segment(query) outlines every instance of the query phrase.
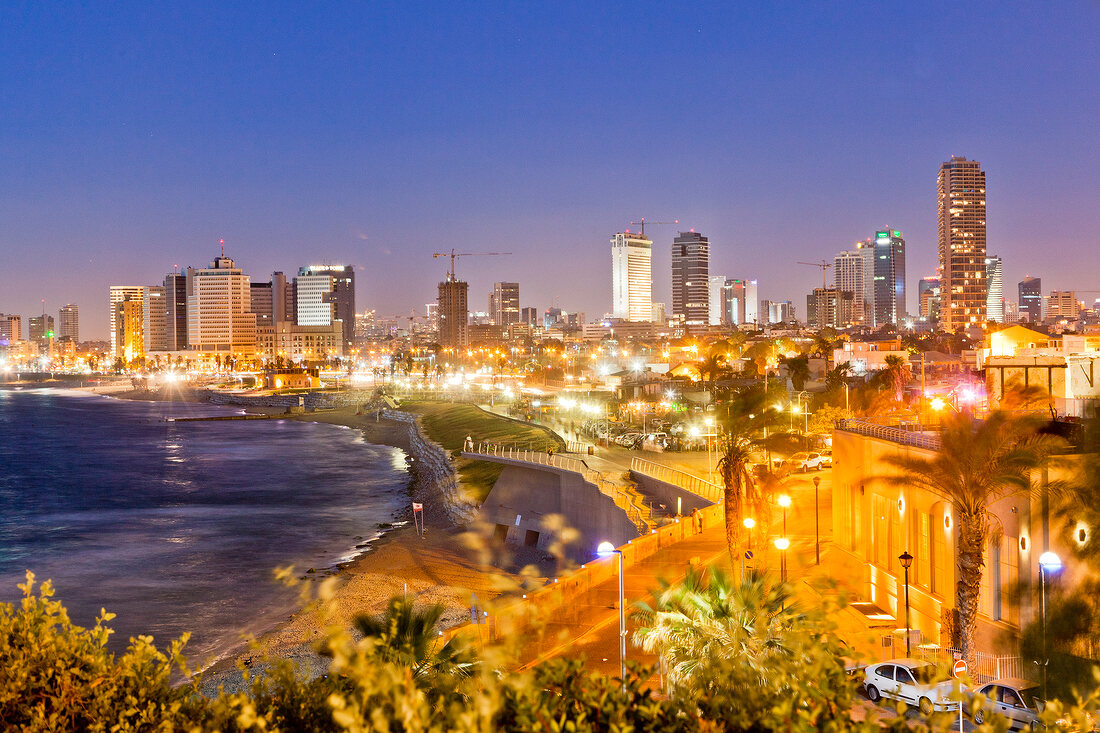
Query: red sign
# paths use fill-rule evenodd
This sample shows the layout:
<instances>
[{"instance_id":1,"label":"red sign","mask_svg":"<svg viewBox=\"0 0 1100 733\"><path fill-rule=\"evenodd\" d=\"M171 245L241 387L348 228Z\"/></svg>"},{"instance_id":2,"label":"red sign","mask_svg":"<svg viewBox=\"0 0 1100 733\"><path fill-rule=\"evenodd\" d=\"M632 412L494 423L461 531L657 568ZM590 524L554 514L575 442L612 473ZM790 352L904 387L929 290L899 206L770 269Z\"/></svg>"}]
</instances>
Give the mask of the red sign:
<instances>
[{"instance_id":1,"label":"red sign","mask_svg":"<svg viewBox=\"0 0 1100 733\"><path fill-rule=\"evenodd\" d=\"M412 504L413 511L414 513L423 511L423 504L414 502Z\"/></svg>"},{"instance_id":2,"label":"red sign","mask_svg":"<svg viewBox=\"0 0 1100 733\"><path fill-rule=\"evenodd\" d=\"M954 677L958 678L967 673L967 666L965 660L959 660L954 662L952 669L952 673Z\"/></svg>"}]
</instances>

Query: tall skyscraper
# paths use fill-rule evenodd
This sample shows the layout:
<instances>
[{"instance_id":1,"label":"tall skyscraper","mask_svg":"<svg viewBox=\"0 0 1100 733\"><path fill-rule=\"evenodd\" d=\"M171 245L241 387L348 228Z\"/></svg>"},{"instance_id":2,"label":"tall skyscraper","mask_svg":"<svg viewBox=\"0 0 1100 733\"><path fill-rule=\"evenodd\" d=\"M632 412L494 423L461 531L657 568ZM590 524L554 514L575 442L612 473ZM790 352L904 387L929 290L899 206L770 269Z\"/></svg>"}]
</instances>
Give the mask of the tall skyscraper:
<instances>
[{"instance_id":1,"label":"tall skyscraper","mask_svg":"<svg viewBox=\"0 0 1100 733\"><path fill-rule=\"evenodd\" d=\"M1005 323L1005 317L1003 287L1003 262L1000 256L991 255L985 258L987 287L988 291L987 300L987 319L999 323Z\"/></svg>"},{"instance_id":2,"label":"tall skyscraper","mask_svg":"<svg viewBox=\"0 0 1100 733\"><path fill-rule=\"evenodd\" d=\"M250 309L256 315L257 327L260 328L273 325L275 323L273 315L274 308L272 282L262 283L250 282Z\"/></svg>"},{"instance_id":3,"label":"tall skyscraper","mask_svg":"<svg viewBox=\"0 0 1100 733\"><path fill-rule=\"evenodd\" d=\"M440 343L444 348L463 349L468 345L468 282L453 279L448 275L448 279L438 284L439 324L439 337Z\"/></svg>"},{"instance_id":4,"label":"tall skyscraper","mask_svg":"<svg viewBox=\"0 0 1100 733\"><path fill-rule=\"evenodd\" d=\"M1033 323L1042 323L1043 317L1042 280L1037 277L1026 276L1018 285L1019 312L1021 320Z\"/></svg>"},{"instance_id":5,"label":"tall skyscraper","mask_svg":"<svg viewBox=\"0 0 1100 733\"><path fill-rule=\"evenodd\" d=\"M815 288L813 292L807 296L807 326L820 329L825 327L842 328L851 325L853 320L853 304L855 299L853 293L849 291L840 291L836 287L830 288Z\"/></svg>"},{"instance_id":6,"label":"tall skyscraper","mask_svg":"<svg viewBox=\"0 0 1100 733\"><path fill-rule=\"evenodd\" d=\"M507 326L520 321L519 290L519 283L511 282L495 282L493 291L489 296L489 314L496 326Z\"/></svg>"},{"instance_id":7,"label":"tall skyscraper","mask_svg":"<svg viewBox=\"0 0 1100 733\"><path fill-rule=\"evenodd\" d=\"M345 351L351 350L354 340L355 287L353 266L347 265L312 265L300 268L294 282L297 313L296 321L298 326L321 326L330 325L336 320L341 320Z\"/></svg>"},{"instance_id":8,"label":"tall skyscraper","mask_svg":"<svg viewBox=\"0 0 1100 733\"><path fill-rule=\"evenodd\" d=\"M906 316L905 257L905 241L900 231L888 228L876 232L873 241L873 301L870 325L878 327L888 324L900 324ZM984 213L983 215L983 258L984 256Z\"/></svg>"},{"instance_id":9,"label":"tall skyscraper","mask_svg":"<svg viewBox=\"0 0 1100 733\"><path fill-rule=\"evenodd\" d=\"M521 322L532 326L539 325L540 321L537 307L523 307L521 310Z\"/></svg>"},{"instance_id":10,"label":"tall skyscraper","mask_svg":"<svg viewBox=\"0 0 1100 733\"><path fill-rule=\"evenodd\" d=\"M187 349L188 342L187 333L188 322L187 313L187 278L186 273L168 273L164 278L165 306L165 347L167 351L183 351Z\"/></svg>"},{"instance_id":11,"label":"tall skyscraper","mask_svg":"<svg viewBox=\"0 0 1100 733\"><path fill-rule=\"evenodd\" d=\"M110 325L112 354L116 357L124 356L123 352L117 337L120 332L119 325L116 321L119 313L117 305L128 300L133 300L139 304L143 303L146 286L115 285L109 287L109 321Z\"/></svg>"},{"instance_id":12,"label":"tall skyscraper","mask_svg":"<svg viewBox=\"0 0 1100 733\"><path fill-rule=\"evenodd\" d=\"M948 332L974 325L984 326L986 319L987 286L985 266L986 248L986 177L978 161L969 161L964 157L952 156L951 160L941 164L938 177L938 241L941 283L941 324Z\"/></svg>"},{"instance_id":13,"label":"tall skyscraper","mask_svg":"<svg viewBox=\"0 0 1100 733\"><path fill-rule=\"evenodd\" d=\"M66 304L59 309L57 334L59 338L69 338L75 343L79 343L79 309L77 305L73 304Z\"/></svg>"},{"instance_id":14,"label":"tall skyscraper","mask_svg":"<svg viewBox=\"0 0 1100 733\"><path fill-rule=\"evenodd\" d=\"M251 311L250 279L235 264L233 260L223 255L216 258L208 268L188 268L187 280L188 349L193 352L221 356L254 354L256 350L256 317Z\"/></svg>"},{"instance_id":15,"label":"tall skyscraper","mask_svg":"<svg viewBox=\"0 0 1100 733\"><path fill-rule=\"evenodd\" d=\"M653 316L652 309L652 241L644 238L640 235L624 232L615 234L610 241L612 247L613 317L629 321L650 322Z\"/></svg>"},{"instance_id":16,"label":"tall skyscraper","mask_svg":"<svg viewBox=\"0 0 1100 733\"><path fill-rule=\"evenodd\" d=\"M672 311L675 318L689 329L698 329L708 326L710 313L709 255L709 242L708 238L694 231L680 232L673 242L671 250L672 284Z\"/></svg>"}]
</instances>

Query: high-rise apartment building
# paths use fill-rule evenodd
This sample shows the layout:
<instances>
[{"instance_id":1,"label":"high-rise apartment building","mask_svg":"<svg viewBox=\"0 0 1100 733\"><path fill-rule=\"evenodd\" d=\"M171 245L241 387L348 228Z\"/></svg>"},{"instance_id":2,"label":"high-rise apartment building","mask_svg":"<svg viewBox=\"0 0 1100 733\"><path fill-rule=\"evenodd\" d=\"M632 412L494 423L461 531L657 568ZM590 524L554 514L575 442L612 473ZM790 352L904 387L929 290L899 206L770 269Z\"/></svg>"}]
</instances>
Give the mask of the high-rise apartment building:
<instances>
[{"instance_id":1,"label":"high-rise apartment building","mask_svg":"<svg viewBox=\"0 0 1100 733\"><path fill-rule=\"evenodd\" d=\"M117 306L124 301L132 300L139 304L139 308L143 306L144 296L146 286L115 285L109 287L109 303L110 309L109 318L111 337L111 347L113 356L125 358L124 354L117 337L120 332L120 325L116 322L119 311Z\"/></svg>"},{"instance_id":2,"label":"high-rise apartment building","mask_svg":"<svg viewBox=\"0 0 1100 733\"><path fill-rule=\"evenodd\" d=\"M145 289L143 300L143 351L147 355L151 352L167 351L166 321L167 317L166 297L164 286L150 286Z\"/></svg>"},{"instance_id":3,"label":"high-rise apartment building","mask_svg":"<svg viewBox=\"0 0 1100 733\"><path fill-rule=\"evenodd\" d=\"M77 305L73 304L66 304L59 309L57 334L59 338L66 338L71 339L74 344L79 342L79 309Z\"/></svg>"},{"instance_id":4,"label":"high-rise apartment building","mask_svg":"<svg viewBox=\"0 0 1100 733\"><path fill-rule=\"evenodd\" d=\"M188 322L187 313L187 278L186 273L168 273L164 280L165 332L165 347L167 351L183 351L187 349L188 342L187 333Z\"/></svg>"},{"instance_id":5,"label":"high-rise apartment building","mask_svg":"<svg viewBox=\"0 0 1100 733\"><path fill-rule=\"evenodd\" d=\"M223 255L216 258L208 268L188 268L187 278L188 350L205 354L227 356L232 354L250 356L256 352L256 317L251 311L250 280L231 259Z\"/></svg>"},{"instance_id":6,"label":"high-rise apartment building","mask_svg":"<svg viewBox=\"0 0 1100 733\"><path fill-rule=\"evenodd\" d=\"M1018 283L1018 307L1021 320L1037 324L1043 321L1042 278L1027 276Z\"/></svg>"},{"instance_id":7,"label":"high-rise apartment building","mask_svg":"<svg viewBox=\"0 0 1100 733\"><path fill-rule=\"evenodd\" d=\"M708 238L694 231L680 232L673 242L671 250L672 300L672 312L675 319L689 329L697 329L707 327L710 319L709 244Z\"/></svg>"},{"instance_id":8,"label":"high-rise apartment building","mask_svg":"<svg viewBox=\"0 0 1100 733\"><path fill-rule=\"evenodd\" d=\"M28 339L31 341L44 341L56 337L54 317L46 315L30 316Z\"/></svg>"},{"instance_id":9,"label":"high-rise apartment building","mask_svg":"<svg viewBox=\"0 0 1100 733\"><path fill-rule=\"evenodd\" d=\"M521 322L532 326L539 325L540 320L537 307L523 307L521 310Z\"/></svg>"},{"instance_id":10,"label":"high-rise apartment building","mask_svg":"<svg viewBox=\"0 0 1100 733\"><path fill-rule=\"evenodd\" d=\"M951 160L941 164L938 177L938 241L941 283L941 324L948 332L974 325L983 327L986 321L987 285L985 265L986 250L986 175L978 161L970 161L963 157L952 156Z\"/></svg>"},{"instance_id":11,"label":"high-rise apartment building","mask_svg":"<svg viewBox=\"0 0 1100 733\"><path fill-rule=\"evenodd\" d=\"M1001 257L994 255L986 257L985 263L987 286L987 319L999 323L1005 323L1005 316L1003 286L1003 263Z\"/></svg>"},{"instance_id":12,"label":"high-rise apartment building","mask_svg":"<svg viewBox=\"0 0 1100 733\"><path fill-rule=\"evenodd\" d=\"M513 282L495 282L493 292L489 294L489 314L494 324L500 326L507 326L520 321L519 290L519 283Z\"/></svg>"},{"instance_id":13,"label":"high-rise apartment building","mask_svg":"<svg viewBox=\"0 0 1100 733\"><path fill-rule=\"evenodd\" d=\"M461 349L468 347L468 282L456 280L448 276L447 280L439 283L438 288L439 322L439 337L440 343L444 348Z\"/></svg>"},{"instance_id":14,"label":"high-rise apartment building","mask_svg":"<svg viewBox=\"0 0 1100 733\"><path fill-rule=\"evenodd\" d=\"M652 321L652 242L640 235L627 232L614 234L610 242L612 246L612 280L613 292L612 313L614 318L631 321L648 322Z\"/></svg>"},{"instance_id":15,"label":"high-rise apartment building","mask_svg":"<svg viewBox=\"0 0 1100 733\"><path fill-rule=\"evenodd\" d=\"M812 328L843 328L853 324L855 295L849 291L840 291L833 287L831 288L815 288L813 292L807 296L807 325Z\"/></svg>"},{"instance_id":16,"label":"high-rise apartment building","mask_svg":"<svg viewBox=\"0 0 1100 733\"><path fill-rule=\"evenodd\" d=\"M12 314L0 314L0 343L12 344L21 340L21 316Z\"/></svg>"},{"instance_id":17,"label":"high-rise apartment building","mask_svg":"<svg viewBox=\"0 0 1100 733\"><path fill-rule=\"evenodd\" d=\"M323 326L333 324L335 320L341 321L346 351L350 349L354 341L355 285L353 266L348 265L313 265L300 268L294 283L294 291L297 314L296 323L301 326Z\"/></svg>"},{"instance_id":18,"label":"high-rise apartment building","mask_svg":"<svg viewBox=\"0 0 1100 733\"><path fill-rule=\"evenodd\" d=\"M1047 297L1046 304L1045 320L1052 322L1064 320L1073 321L1078 318L1081 310L1081 304L1077 299L1075 291L1064 291L1052 290Z\"/></svg>"},{"instance_id":19,"label":"high-rise apartment building","mask_svg":"<svg viewBox=\"0 0 1100 733\"><path fill-rule=\"evenodd\" d=\"M722 325L722 296L723 288L727 279L725 275L710 275L708 279L708 298L709 302L708 315L708 319L709 325L714 326Z\"/></svg>"},{"instance_id":20,"label":"high-rise apartment building","mask_svg":"<svg viewBox=\"0 0 1100 733\"><path fill-rule=\"evenodd\" d=\"M852 293L853 322L858 324L871 323L874 316L874 248L869 239L867 241L856 242L853 249L840 252L834 257L834 283L838 290Z\"/></svg>"},{"instance_id":21,"label":"high-rise apartment building","mask_svg":"<svg viewBox=\"0 0 1100 733\"><path fill-rule=\"evenodd\" d=\"M651 307L651 322L662 325L667 325L666 304L662 302L654 302Z\"/></svg>"}]
</instances>

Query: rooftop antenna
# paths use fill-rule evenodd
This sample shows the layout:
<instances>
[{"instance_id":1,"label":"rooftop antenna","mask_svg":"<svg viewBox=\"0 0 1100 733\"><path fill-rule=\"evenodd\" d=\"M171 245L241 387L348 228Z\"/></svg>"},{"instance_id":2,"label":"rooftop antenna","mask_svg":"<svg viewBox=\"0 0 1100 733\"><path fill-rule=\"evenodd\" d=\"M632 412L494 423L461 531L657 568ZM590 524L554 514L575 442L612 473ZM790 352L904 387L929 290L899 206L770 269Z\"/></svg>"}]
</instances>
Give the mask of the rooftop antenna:
<instances>
[{"instance_id":1,"label":"rooftop antenna","mask_svg":"<svg viewBox=\"0 0 1100 733\"><path fill-rule=\"evenodd\" d=\"M219 241L221 253L220 257L224 258L224 238L221 238Z\"/></svg>"}]
</instances>

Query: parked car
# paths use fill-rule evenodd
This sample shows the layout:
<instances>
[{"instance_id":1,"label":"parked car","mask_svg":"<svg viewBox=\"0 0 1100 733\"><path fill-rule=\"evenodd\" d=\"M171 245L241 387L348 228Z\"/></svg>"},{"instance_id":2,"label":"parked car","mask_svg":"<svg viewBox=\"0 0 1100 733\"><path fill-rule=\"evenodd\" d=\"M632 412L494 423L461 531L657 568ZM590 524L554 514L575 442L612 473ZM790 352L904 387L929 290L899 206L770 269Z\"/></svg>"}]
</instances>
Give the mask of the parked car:
<instances>
[{"instance_id":1,"label":"parked car","mask_svg":"<svg viewBox=\"0 0 1100 733\"><path fill-rule=\"evenodd\" d=\"M818 470L821 466L821 457L819 453L800 452L792 455L783 461L782 467L792 471L807 472L811 470Z\"/></svg>"},{"instance_id":2,"label":"parked car","mask_svg":"<svg viewBox=\"0 0 1100 733\"><path fill-rule=\"evenodd\" d=\"M953 688L953 682L949 680L939 681L936 665L925 661L908 658L902 658L868 666L865 673L864 689L868 697L873 703L884 697L899 700L918 707L925 714L937 710L955 710L958 702L950 698Z\"/></svg>"},{"instance_id":3,"label":"parked car","mask_svg":"<svg viewBox=\"0 0 1100 733\"><path fill-rule=\"evenodd\" d=\"M823 449L820 454L821 460L819 466L821 468L831 468L833 465L833 453L831 449Z\"/></svg>"},{"instance_id":4,"label":"parked car","mask_svg":"<svg viewBox=\"0 0 1100 733\"><path fill-rule=\"evenodd\" d=\"M1041 724L1038 719L1044 703L1039 699L1040 687L1034 683L1018 678L1000 678L985 684L971 691L970 695L982 694L987 700L982 709L974 712L973 721L980 726L993 713L1003 715L1009 722L1012 729L1019 730L1034 730L1040 728Z\"/></svg>"}]
</instances>

